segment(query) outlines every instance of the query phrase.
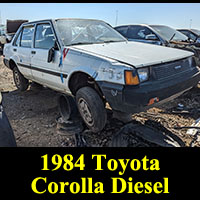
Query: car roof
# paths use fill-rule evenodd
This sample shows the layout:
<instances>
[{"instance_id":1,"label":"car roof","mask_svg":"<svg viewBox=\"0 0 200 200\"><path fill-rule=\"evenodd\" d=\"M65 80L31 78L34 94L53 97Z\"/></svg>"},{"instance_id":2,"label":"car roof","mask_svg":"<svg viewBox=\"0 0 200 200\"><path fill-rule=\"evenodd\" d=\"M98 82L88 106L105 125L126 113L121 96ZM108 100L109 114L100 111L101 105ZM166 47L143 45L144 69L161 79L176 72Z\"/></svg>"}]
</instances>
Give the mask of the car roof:
<instances>
[{"instance_id":1,"label":"car roof","mask_svg":"<svg viewBox=\"0 0 200 200\"><path fill-rule=\"evenodd\" d=\"M151 27L152 29L152 26L161 26L170 27L166 25L162 25L150 24L127 24L129 25L124 25L116 26L115 28L123 27L130 26L140 26Z\"/></svg>"},{"instance_id":2,"label":"car roof","mask_svg":"<svg viewBox=\"0 0 200 200\"><path fill-rule=\"evenodd\" d=\"M181 30L191 31L191 29L187 29L185 28L183 29L177 29L178 31Z\"/></svg>"},{"instance_id":3,"label":"car roof","mask_svg":"<svg viewBox=\"0 0 200 200\"><path fill-rule=\"evenodd\" d=\"M29 25L30 24L44 22L49 21L53 22L51 21L65 20L79 20L88 21L86 20L95 21L102 21L103 23L103 20L94 19L90 19L76 18L59 18L55 19L45 19L33 21L27 22L22 24L25 25Z\"/></svg>"},{"instance_id":4,"label":"car roof","mask_svg":"<svg viewBox=\"0 0 200 200\"><path fill-rule=\"evenodd\" d=\"M129 24L125 25L120 25L113 28L116 28L122 27L133 26L150 26L147 24Z\"/></svg>"},{"instance_id":5,"label":"car roof","mask_svg":"<svg viewBox=\"0 0 200 200\"><path fill-rule=\"evenodd\" d=\"M193 33L194 35L198 36L198 34L194 31L197 30L198 32L198 29L176 29L179 31L189 31Z\"/></svg>"}]
</instances>

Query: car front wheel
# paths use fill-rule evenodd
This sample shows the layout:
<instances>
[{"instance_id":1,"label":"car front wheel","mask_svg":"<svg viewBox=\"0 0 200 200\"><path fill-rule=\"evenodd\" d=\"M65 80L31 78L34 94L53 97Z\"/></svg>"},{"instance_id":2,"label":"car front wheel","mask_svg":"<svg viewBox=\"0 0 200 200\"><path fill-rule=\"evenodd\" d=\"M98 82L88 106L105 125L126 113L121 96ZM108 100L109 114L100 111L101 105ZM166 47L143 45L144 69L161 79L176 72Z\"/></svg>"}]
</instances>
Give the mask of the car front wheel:
<instances>
[{"instance_id":1,"label":"car front wheel","mask_svg":"<svg viewBox=\"0 0 200 200\"><path fill-rule=\"evenodd\" d=\"M96 133L102 130L105 126L107 119L107 115L105 107L103 102L100 96L99 95L93 88L89 87L84 87L80 89L79 89L76 94L76 100L77 106L81 116L83 119L88 128L93 132Z\"/></svg>"}]
</instances>

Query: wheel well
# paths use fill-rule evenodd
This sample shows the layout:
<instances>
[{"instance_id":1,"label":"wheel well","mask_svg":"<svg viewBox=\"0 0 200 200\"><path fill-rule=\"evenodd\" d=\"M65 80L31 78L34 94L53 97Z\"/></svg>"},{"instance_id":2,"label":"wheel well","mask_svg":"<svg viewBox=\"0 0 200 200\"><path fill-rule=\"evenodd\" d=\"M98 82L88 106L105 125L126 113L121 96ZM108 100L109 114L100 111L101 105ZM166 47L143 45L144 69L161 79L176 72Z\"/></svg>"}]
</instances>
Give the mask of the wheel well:
<instances>
[{"instance_id":1,"label":"wheel well","mask_svg":"<svg viewBox=\"0 0 200 200\"><path fill-rule=\"evenodd\" d=\"M72 75L69 81L69 88L73 95L75 96L76 92L81 88L87 86L91 87L97 91L101 98L102 97L103 99L103 94L100 88L93 78L87 74L82 72L76 72L76 73Z\"/></svg>"},{"instance_id":2,"label":"wheel well","mask_svg":"<svg viewBox=\"0 0 200 200\"><path fill-rule=\"evenodd\" d=\"M15 66L16 67L17 66L15 62L11 59L9 62L9 66L11 70L13 70Z\"/></svg>"}]
</instances>

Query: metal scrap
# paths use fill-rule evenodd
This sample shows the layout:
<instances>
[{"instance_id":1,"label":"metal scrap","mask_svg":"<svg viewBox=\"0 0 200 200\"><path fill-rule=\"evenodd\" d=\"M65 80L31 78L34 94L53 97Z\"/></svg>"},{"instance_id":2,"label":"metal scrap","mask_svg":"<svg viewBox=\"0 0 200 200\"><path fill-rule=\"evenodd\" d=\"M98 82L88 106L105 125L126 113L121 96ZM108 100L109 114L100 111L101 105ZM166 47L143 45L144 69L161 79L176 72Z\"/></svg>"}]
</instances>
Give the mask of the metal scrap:
<instances>
[{"instance_id":1,"label":"metal scrap","mask_svg":"<svg viewBox=\"0 0 200 200\"><path fill-rule=\"evenodd\" d=\"M172 137L166 133L152 128L145 125L139 123L137 124L130 123L122 127L112 139L111 147L112 146L120 146L125 147L129 146L129 136L133 136L147 142L147 143L151 144L151 146L173 147L179 147L183 146L183 144L176 140Z\"/></svg>"}]
</instances>

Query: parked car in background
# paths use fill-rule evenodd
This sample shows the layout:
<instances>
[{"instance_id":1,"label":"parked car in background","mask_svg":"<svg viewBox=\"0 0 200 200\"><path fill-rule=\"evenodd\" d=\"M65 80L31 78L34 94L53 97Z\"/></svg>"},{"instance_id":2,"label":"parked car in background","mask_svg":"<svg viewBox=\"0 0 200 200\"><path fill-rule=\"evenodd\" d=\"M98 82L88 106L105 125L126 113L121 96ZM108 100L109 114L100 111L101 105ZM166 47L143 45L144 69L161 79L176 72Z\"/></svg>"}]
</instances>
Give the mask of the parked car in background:
<instances>
[{"instance_id":1,"label":"parked car in background","mask_svg":"<svg viewBox=\"0 0 200 200\"><path fill-rule=\"evenodd\" d=\"M197 67L192 53L187 51L159 46L135 42L130 42L105 22L99 20L79 19L58 19L54 20L44 20L26 23L23 24L15 35L11 43L6 44L4 48L4 64L13 71L14 81L18 89L22 91L26 90L29 85L29 80L48 87L65 94L75 97L77 106L81 116L88 128L95 132L101 131L105 126L107 119L106 104L107 102L114 111L126 113L133 113L143 111L166 101L173 99L191 88L199 82L200 78L200 73ZM68 103L62 102L64 107Z\"/></svg>"},{"instance_id":2,"label":"parked car in background","mask_svg":"<svg viewBox=\"0 0 200 200\"><path fill-rule=\"evenodd\" d=\"M2 51L3 53L3 45L6 43L5 30L6 29L4 25L0 25L0 56Z\"/></svg>"},{"instance_id":3,"label":"parked car in background","mask_svg":"<svg viewBox=\"0 0 200 200\"><path fill-rule=\"evenodd\" d=\"M3 111L2 100L2 96L0 91L0 147L16 147L16 143L12 128L11 127L11 126L4 110Z\"/></svg>"},{"instance_id":4,"label":"parked car in background","mask_svg":"<svg viewBox=\"0 0 200 200\"><path fill-rule=\"evenodd\" d=\"M190 39L193 41L194 41L195 45L199 47L200 47L200 30L194 29L176 29L185 35Z\"/></svg>"},{"instance_id":5,"label":"parked car in background","mask_svg":"<svg viewBox=\"0 0 200 200\"><path fill-rule=\"evenodd\" d=\"M115 29L130 41L134 41L147 43L159 45L176 48L190 51L194 53L196 60L197 63L200 67L200 48L196 47L194 42L190 40L187 36L176 30L170 27L162 25L146 25L140 24L142 25L126 25L115 27Z\"/></svg>"},{"instance_id":6,"label":"parked car in background","mask_svg":"<svg viewBox=\"0 0 200 200\"><path fill-rule=\"evenodd\" d=\"M7 26L3 25L2 24L2 29L0 26L0 51L3 52L3 49L5 44L10 42L14 36L18 29L21 25L22 24L26 22L28 22L28 20L7 20L6 25Z\"/></svg>"}]
</instances>

